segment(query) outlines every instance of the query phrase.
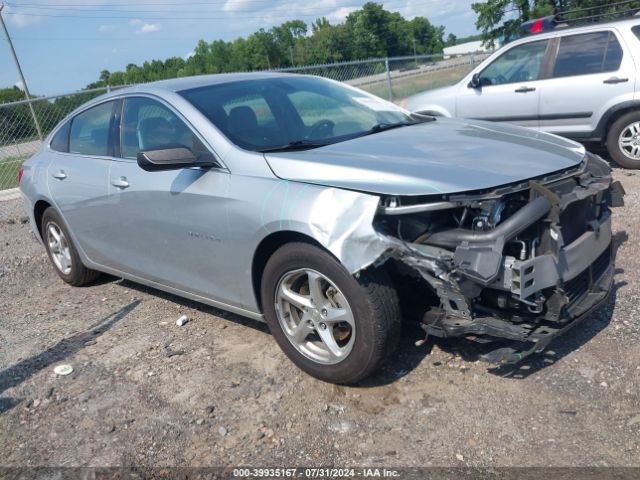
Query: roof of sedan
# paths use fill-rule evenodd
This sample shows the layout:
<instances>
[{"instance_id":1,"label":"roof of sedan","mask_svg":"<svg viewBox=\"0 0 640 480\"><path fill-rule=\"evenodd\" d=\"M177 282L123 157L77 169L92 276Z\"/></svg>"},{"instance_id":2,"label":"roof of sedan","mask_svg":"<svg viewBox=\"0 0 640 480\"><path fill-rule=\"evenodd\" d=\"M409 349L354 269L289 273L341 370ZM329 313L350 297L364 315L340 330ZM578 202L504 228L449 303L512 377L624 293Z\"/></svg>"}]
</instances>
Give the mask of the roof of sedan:
<instances>
[{"instance_id":1,"label":"roof of sedan","mask_svg":"<svg viewBox=\"0 0 640 480\"><path fill-rule=\"evenodd\" d=\"M277 77L290 76L290 73L267 72L247 72L245 73L227 73L203 75L164 80L138 85L131 88L139 91L148 88L160 88L176 92L189 89L219 84L248 80L255 80L272 78Z\"/></svg>"}]
</instances>

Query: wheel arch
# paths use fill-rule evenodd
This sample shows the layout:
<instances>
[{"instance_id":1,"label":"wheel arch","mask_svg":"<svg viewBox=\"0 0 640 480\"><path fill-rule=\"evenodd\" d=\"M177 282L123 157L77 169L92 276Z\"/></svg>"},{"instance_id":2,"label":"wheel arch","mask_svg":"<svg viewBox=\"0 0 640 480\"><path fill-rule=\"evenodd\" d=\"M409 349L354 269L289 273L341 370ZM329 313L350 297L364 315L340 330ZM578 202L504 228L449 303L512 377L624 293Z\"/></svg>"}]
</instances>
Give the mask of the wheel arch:
<instances>
[{"instance_id":1,"label":"wheel arch","mask_svg":"<svg viewBox=\"0 0 640 480\"><path fill-rule=\"evenodd\" d=\"M624 102L613 107L607 111L601 120L596 131L601 140L602 144L606 144L609 131L610 128L617 119L626 114L635 111L640 111L640 100L629 101Z\"/></svg>"},{"instance_id":2,"label":"wheel arch","mask_svg":"<svg viewBox=\"0 0 640 480\"><path fill-rule=\"evenodd\" d=\"M45 241L42 237L42 218L44 213L46 209L52 206L52 204L44 200L38 200L34 206L34 219L37 233L41 240Z\"/></svg>"},{"instance_id":3,"label":"wheel arch","mask_svg":"<svg viewBox=\"0 0 640 480\"><path fill-rule=\"evenodd\" d=\"M264 270L269 259L276 251L287 243L298 242L308 243L317 247L335 257L335 256L324 247L316 240L310 236L300 232L285 230L287 231L279 231L271 233L261 240L254 252L251 269L252 284L254 294L258 308L262 311L261 293L261 284Z\"/></svg>"}]
</instances>

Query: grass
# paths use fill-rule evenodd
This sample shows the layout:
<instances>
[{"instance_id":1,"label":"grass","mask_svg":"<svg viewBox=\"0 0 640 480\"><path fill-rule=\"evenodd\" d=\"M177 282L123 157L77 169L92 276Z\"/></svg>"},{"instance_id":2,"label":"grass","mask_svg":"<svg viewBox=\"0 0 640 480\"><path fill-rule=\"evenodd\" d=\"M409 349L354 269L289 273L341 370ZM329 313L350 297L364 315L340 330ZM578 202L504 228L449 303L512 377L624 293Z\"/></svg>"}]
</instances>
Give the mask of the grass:
<instances>
[{"instance_id":1,"label":"grass","mask_svg":"<svg viewBox=\"0 0 640 480\"><path fill-rule=\"evenodd\" d=\"M21 157L10 157L0 160L0 191L16 187L18 186L18 173L21 165L28 156L23 156Z\"/></svg>"},{"instance_id":2,"label":"grass","mask_svg":"<svg viewBox=\"0 0 640 480\"><path fill-rule=\"evenodd\" d=\"M394 102L399 103L408 97L417 93L445 86L452 85L458 81L474 67L469 64L428 72L416 75L398 78L392 78L392 89ZM359 87L369 92L382 98L388 98L388 89L386 81L378 83Z\"/></svg>"}]
</instances>

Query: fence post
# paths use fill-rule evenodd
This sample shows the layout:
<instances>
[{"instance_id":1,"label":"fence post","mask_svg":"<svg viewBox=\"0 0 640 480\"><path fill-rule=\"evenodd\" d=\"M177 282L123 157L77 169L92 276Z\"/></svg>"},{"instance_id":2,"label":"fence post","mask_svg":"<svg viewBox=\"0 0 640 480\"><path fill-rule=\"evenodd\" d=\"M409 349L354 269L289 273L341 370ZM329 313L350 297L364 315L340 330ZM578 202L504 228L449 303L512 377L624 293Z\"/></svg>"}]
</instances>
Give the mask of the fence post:
<instances>
[{"instance_id":1,"label":"fence post","mask_svg":"<svg viewBox=\"0 0 640 480\"><path fill-rule=\"evenodd\" d=\"M387 81L388 91L388 100L393 102L393 98L392 83L389 65L389 59L385 57L385 65Z\"/></svg>"},{"instance_id":2,"label":"fence post","mask_svg":"<svg viewBox=\"0 0 640 480\"><path fill-rule=\"evenodd\" d=\"M17 68L23 86L26 99L29 100L28 105L33 118L37 133L41 142L43 139L43 135L32 104L30 95L26 81L24 76L16 53L8 31L4 22L2 15L2 10L5 5L0 3L0 23L3 29L5 37Z\"/></svg>"}]
</instances>

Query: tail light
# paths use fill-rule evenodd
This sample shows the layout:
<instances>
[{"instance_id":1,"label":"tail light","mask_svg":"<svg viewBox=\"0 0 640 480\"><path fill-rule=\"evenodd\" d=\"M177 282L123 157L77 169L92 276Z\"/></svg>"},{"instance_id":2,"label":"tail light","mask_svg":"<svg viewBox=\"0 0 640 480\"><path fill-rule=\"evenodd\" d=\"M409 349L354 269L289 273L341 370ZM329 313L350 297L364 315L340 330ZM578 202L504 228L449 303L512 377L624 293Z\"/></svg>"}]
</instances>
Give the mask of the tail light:
<instances>
[{"instance_id":1,"label":"tail light","mask_svg":"<svg viewBox=\"0 0 640 480\"><path fill-rule=\"evenodd\" d=\"M522 24L522 29L527 33L535 34L553 30L557 25L557 19L554 15L527 21Z\"/></svg>"},{"instance_id":2,"label":"tail light","mask_svg":"<svg viewBox=\"0 0 640 480\"><path fill-rule=\"evenodd\" d=\"M530 29L530 32L534 34L542 32L544 27L542 18L539 20L535 21L532 25Z\"/></svg>"},{"instance_id":3,"label":"tail light","mask_svg":"<svg viewBox=\"0 0 640 480\"><path fill-rule=\"evenodd\" d=\"M20 184L22 180L24 172L24 167L22 166L20 166L18 173L18 183Z\"/></svg>"}]
</instances>

